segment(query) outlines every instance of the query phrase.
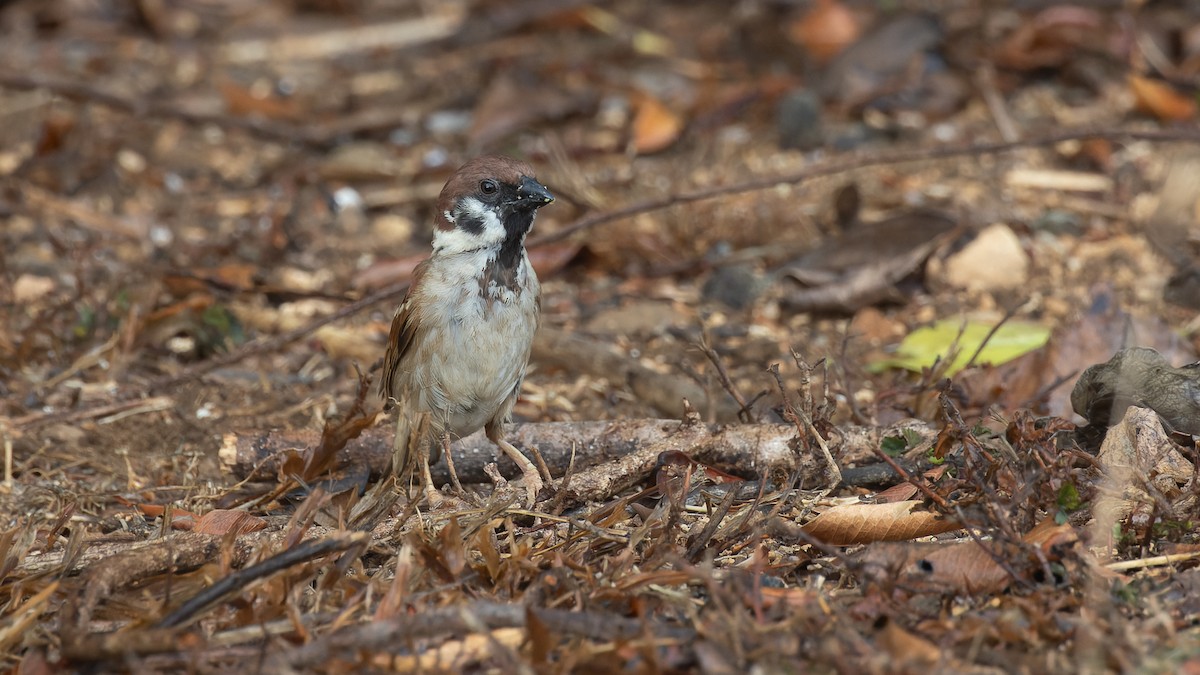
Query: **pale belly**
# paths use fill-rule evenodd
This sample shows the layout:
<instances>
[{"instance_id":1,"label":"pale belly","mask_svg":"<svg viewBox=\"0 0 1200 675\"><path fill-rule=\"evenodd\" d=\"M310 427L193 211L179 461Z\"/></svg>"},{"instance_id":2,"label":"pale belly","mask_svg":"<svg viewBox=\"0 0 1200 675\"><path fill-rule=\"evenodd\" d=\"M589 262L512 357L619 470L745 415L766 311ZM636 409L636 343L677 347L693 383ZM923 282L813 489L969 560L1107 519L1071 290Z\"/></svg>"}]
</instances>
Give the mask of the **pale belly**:
<instances>
[{"instance_id":1,"label":"pale belly","mask_svg":"<svg viewBox=\"0 0 1200 675\"><path fill-rule=\"evenodd\" d=\"M525 373L537 323L538 282L531 268L527 268L525 293L485 299L477 290L448 292L453 286L447 282L443 287L434 276L427 288L434 292L441 290L440 301L425 306L440 307L444 314L430 322L431 328L415 351L417 358L408 360L409 371L400 375L417 410L431 412L431 419L438 432L448 431L457 438L473 433L496 417L503 421L510 413Z\"/></svg>"},{"instance_id":2,"label":"pale belly","mask_svg":"<svg viewBox=\"0 0 1200 675\"><path fill-rule=\"evenodd\" d=\"M445 340L456 343L456 348L430 354L432 366L422 379L419 408L432 411L435 424L442 430L448 429L455 436L465 436L481 428L495 416L508 416L525 373L535 327L524 322L494 320L478 324L470 329L461 328L446 330Z\"/></svg>"}]
</instances>

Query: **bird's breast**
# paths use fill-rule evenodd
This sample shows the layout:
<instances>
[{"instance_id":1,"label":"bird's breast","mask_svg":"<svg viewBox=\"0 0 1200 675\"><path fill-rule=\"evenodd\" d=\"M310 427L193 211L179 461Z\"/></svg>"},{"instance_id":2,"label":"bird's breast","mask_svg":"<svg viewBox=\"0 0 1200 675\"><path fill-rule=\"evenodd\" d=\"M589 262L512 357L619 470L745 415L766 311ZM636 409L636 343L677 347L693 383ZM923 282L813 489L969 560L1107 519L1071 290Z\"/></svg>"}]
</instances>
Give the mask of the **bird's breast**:
<instances>
[{"instance_id":1,"label":"bird's breast","mask_svg":"<svg viewBox=\"0 0 1200 675\"><path fill-rule=\"evenodd\" d=\"M499 275L487 269L488 260L447 260L445 265L431 265L424 276L423 321L428 331L418 350L422 353L414 362L414 384L421 390L422 406L446 420L454 435L465 435L480 428L495 415L523 379L537 326L539 283L526 258L522 257L518 270Z\"/></svg>"}]
</instances>

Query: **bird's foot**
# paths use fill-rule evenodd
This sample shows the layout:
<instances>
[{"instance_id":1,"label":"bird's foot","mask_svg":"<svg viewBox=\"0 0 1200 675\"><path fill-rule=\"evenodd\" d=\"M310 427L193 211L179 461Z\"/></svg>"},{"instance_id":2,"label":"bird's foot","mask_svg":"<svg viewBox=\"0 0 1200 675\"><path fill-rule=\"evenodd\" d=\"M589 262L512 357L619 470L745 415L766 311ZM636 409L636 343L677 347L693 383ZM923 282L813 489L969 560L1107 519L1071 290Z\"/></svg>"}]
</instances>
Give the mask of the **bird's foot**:
<instances>
[{"instance_id":1,"label":"bird's foot","mask_svg":"<svg viewBox=\"0 0 1200 675\"><path fill-rule=\"evenodd\" d=\"M536 472L530 473L526 473L519 479L513 482L513 486L522 490L525 498L522 504L527 508L531 508L536 505L538 496L544 485L542 478Z\"/></svg>"},{"instance_id":2,"label":"bird's foot","mask_svg":"<svg viewBox=\"0 0 1200 675\"><path fill-rule=\"evenodd\" d=\"M493 495L503 499L510 499L515 498L519 500L522 508L532 508L537 502L537 496L543 485L543 481L537 473L525 474L521 478L511 482L501 475L495 463L485 464L484 471L492 481L494 485ZM532 477L533 481L528 480Z\"/></svg>"},{"instance_id":3,"label":"bird's foot","mask_svg":"<svg viewBox=\"0 0 1200 675\"><path fill-rule=\"evenodd\" d=\"M439 491L431 486L427 486L424 490L424 496L427 507L430 511L458 511L471 509L475 507L465 499L466 494L446 494Z\"/></svg>"}]
</instances>

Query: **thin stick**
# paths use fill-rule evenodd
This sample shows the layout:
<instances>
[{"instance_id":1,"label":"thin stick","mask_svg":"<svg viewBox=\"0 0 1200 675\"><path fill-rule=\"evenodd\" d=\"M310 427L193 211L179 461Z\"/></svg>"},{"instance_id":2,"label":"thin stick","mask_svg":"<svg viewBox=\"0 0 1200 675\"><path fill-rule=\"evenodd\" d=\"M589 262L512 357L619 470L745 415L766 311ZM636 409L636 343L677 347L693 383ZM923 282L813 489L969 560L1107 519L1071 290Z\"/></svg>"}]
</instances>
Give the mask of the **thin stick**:
<instances>
[{"instance_id":1,"label":"thin stick","mask_svg":"<svg viewBox=\"0 0 1200 675\"><path fill-rule=\"evenodd\" d=\"M738 416L740 420L747 423L756 421L753 416L745 399L735 386L716 351L712 348L708 339L707 331L702 328L701 339L699 347L715 368L720 382L725 389L739 406Z\"/></svg>"},{"instance_id":2,"label":"thin stick","mask_svg":"<svg viewBox=\"0 0 1200 675\"><path fill-rule=\"evenodd\" d=\"M1200 130L1190 128L1150 130L1103 128L1086 128L1011 141L953 144L918 149L880 153L874 150L853 155L841 161L811 166L789 173L751 179L743 182L686 191L667 196L642 200L614 210L592 214L554 232L538 237L530 242L531 247L552 243L599 225L682 204L773 188L779 185L796 184L819 177L831 176L865 168L970 155L996 154L1020 149L1053 145L1068 141L1091 139L1124 140L1140 140L1154 142L1183 142L1200 143Z\"/></svg>"}]
</instances>

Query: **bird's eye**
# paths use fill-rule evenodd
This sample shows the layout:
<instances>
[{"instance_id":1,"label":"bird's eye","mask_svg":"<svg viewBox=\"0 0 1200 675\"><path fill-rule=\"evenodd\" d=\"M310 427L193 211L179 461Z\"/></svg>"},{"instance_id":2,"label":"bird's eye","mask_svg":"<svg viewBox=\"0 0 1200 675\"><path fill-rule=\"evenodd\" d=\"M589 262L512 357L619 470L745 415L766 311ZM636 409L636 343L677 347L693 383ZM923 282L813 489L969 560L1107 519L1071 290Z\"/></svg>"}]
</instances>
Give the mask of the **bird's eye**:
<instances>
[{"instance_id":1,"label":"bird's eye","mask_svg":"<svg viewBox=\"0 0 1200 675\"><path fill-rule=\"evenodd\" d=\"M480 189L483 194L488 195L496 193L499 188L497 182L491 179L484 179L480 184Z\"/></svg>"}]
</instances>

